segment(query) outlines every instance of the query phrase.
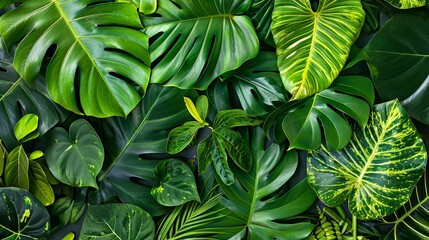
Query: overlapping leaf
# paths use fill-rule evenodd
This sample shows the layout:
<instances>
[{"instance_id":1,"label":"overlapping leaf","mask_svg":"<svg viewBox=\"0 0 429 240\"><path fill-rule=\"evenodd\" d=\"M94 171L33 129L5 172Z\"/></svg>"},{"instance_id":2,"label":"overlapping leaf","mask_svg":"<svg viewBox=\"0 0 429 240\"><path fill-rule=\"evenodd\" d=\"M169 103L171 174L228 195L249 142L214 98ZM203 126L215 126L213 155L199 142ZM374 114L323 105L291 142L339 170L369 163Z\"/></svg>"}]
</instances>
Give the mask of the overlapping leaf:
<instances>
[{"instance_id":1,"label":"overlapping leaf","mask_svg":"<svg viewBox=\"0 0 429 240\"><path fill-rule=\"evenodd\" d=\"M424 144L407 113L396 100L375 106L369 122L365 129L356 129L352 139L347 147L337 152L329 152L323 147L319 150L309 152L307 170L309 181L321 200L328 206L337 206L348 199L349 208L353 215L360 219L376 219L390 214L406 202L410 196L415 185L425 169L427 156Z\"/></svg>"},{"instance_id":2,"label":"overlapping leaf","mask_svg":"<svg viewBox=\"0 0 429 240\"><path fill-rule=\"evenodd\" d=\"M20 7L9 11L0 17L0 33L9 49L18 43L14 60L14 65L18 72L28 83L32 84L39 73L44 59L49 61L46 76L47 86L52 99L67 109L77 113L100 117L105 117L115 115L126 116L139 102L148 85L150 71L149 67L148 40L147 36L136 29L142 28L136 9L131 2L118 1L80 0L76 1L54 0L41 0L37 1L27 0L8 0L0 2L0 9L14 3L21 3ZM52 59L46 57L49 51L53 51Z\"/></svg>"},{"instance_id":3,"label":"overlapping leaf","mask_svg":"<svg viewBox=\"0 0 429 240\"><path fill-rule=\"evenodd\" d=\"M273 36L271 31L272 15L274 8L274 0L254 0L251 7L248 12L248 14L251 18L253 25L254 23L255 29L259 39L272 46L274 46Z\"/></svg>"},{"instance_id":4,"label":"overlapping leaf","mask_svg":"<svg viewBox=\"0 0 429 240\"><path fill-rule=\"evenodd\" d=\"M312 95L328 87L335 80L345 63L352 45L358 36L364 21L364 13L360 0L322 0L318 1L318 9L313 11L310 0L277 0L275 4L273 15L272 31L274 35L278 59L278 64L285 88L293 95L293 99L301 99Z\"/></svg>"},{"instance_id":5,"label":"overlapping leaf","mask_svg":"<svg viewBox=\"0 0 429 240\"><path fill-rule=\"evenodd\" d=\"M384 0L387 2L393 6L394 6L401 9L405 9L421 7L426 5L427 4L427 0Z\"/></svg>"},{"instance_id":6,"label":"overlapping leaf","mask_svg":"<svg viewBox=\"0 0 429 240\"><path fill-rule=\"evenodd\" d=\"M250 19L246 16L240 16L250 7L251 1L247 0L218 0L214 1L200 0L189 1L181 0L172 1L168 0L158 0L158 8L154 16L144 16L143 21L146 31L152 42L150 48L153 71L150 82L174 86L185 89L192 88L205 89L217 77L224 73L237 68L245 61L256 56L259 46L258 40Z\"/></svg>"}]
</instances>

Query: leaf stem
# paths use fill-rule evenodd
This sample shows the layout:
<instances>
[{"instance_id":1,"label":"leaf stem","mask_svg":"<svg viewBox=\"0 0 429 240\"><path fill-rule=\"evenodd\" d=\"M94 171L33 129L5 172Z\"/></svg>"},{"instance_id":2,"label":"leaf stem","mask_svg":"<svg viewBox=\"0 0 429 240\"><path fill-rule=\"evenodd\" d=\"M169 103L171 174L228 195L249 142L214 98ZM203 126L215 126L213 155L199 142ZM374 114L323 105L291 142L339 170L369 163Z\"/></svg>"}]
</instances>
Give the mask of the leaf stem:
<instances>
[{"instance_id":1,"label":"leaf stem","mask_svg":"<svg viewBox=\"0 0 429 240\"><path fill-rule=\"evenodd\" d=\"M357 220L356 216L353 215L352 218L353 236L353 240L357 240Z\"/></svg>"}]
</instances>

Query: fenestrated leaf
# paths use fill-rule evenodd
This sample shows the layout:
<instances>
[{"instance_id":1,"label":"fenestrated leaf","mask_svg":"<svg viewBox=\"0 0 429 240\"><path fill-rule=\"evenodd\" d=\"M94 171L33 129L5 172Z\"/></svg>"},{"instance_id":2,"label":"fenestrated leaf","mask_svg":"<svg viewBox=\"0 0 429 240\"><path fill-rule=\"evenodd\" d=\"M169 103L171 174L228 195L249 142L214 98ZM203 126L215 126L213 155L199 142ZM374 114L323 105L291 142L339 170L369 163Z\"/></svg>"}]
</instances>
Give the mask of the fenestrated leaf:
<instances>
[{"instance_id":1,"label":"fenestrated leaf","mask_svg":"<svg viewBox=\"0 0 429 240\"><path fill-rule=\"evenodd\" d=\"M222 128L217 128L213 131L213 135L222 143L221 146L225 147L229 155L238 167L245 171L249 171L251 168L253 160L251 151L248 143L240 134L240 133L224 127L220 127Z\"/></svg>"},{"instance_id":2,"label":"fenestrated leaf","mask_svg":"<svg viewBox=\"0 0 429 240\"><path fill-rule=\"evenodd\" d=\"M34 114L26 114L17 122L15 126L14 131L15 138L19 141L20 141L28 136L32 133L37 130L38 126L38 116Z\"/></svg>"},{"instance_id":3,"label":"fenestrated leaf","mask_svg":"<svg viewBox=\"0 0 429 240\"><path fill-rule=\"evenodd\" d=\"M222 140L220 139L215 135L211 135L212 139L211 149L210 154L211 152L211 160L216 173L220 178L221 181L228 186L234 183L234 175L230 168L228 163L228 159L225 147L223 144Z\"/></svg>"},{"instance_id":4,"label":"fenestrated leaf","mask_svg":"<svg viewBox=\"0 0 429 240\"><path fill-rule=\"evenodd\" d=\"M374 101L374 89L369 78L358 76L339 76L331 87L320 92L311 97L288 108L282 121L283 130L290 142L290 148L307 149L318 149L322 143L322 135L325 140L325 146L330 151L336 151L346 146L352 135L352 129L348 120L343 117L340 113L344 113L354 119L363 128L369 119L370 109Z\"/></svg>"},{"instance_id":5,"label":"fenestrated leaf","mask_svg":"<svg viewBox=\"0 0 429 240\"><path fill-rule=\"evenodd\" d=\"M45 208L31 193L23 189L11 187L0 188L0 239L44 239L49 236L50 228L50 219L48 211Z\"/></svg>"},{"instance_id":6,"label":"fenestrated leaf","mask_svg":"<svg viewBox=\"0 0 429 240\"><path fill-rule=\"evenodd\" d=\"M104 148L100 138L90 124L85 119L79 119L72 123L68 134L64 128L56 128L51 131L50 143L46 151L46 160L49 168L52 173L57 179L66 184L76 187L90 186L98 189L96 178L102 167L104 159Z\"/></svg>"},{"instance_id":7,"label":"fenestrated leaf","mask_svg":"<svg viewBox=\"0 0 429 240\"><path fill-rule=\"evenodd\" d=\"M192 171L187 164L182 161L175 159L170 159L162 161L158 164L154 170L154 173L159 184L159 185L153 187L151 192L152 196L156 199L158 203L164 206L177 206L185 203L191 201L200 201L198 193L194 175Z\"/></svg>"},{"instance_id":8,"label":"fenestrated leaf","mask_svg":"<svg viewBox=\"0 0 429 240\"><path fill-rule=\"evenodd\" d=\"M259 43L250 19L242 15L250 6L251 0L219 0L215 1L199 0L190 1L180 0L173 1L167 0L158 0L158 8L155 16L143 16L143 23L146 28L146 32L153 42L150 47L152 66L151 82L174 86L185 89L191 88L204 89L217 77L224 73L237 68L245 61L256 56L259 48Z\"/></svg>"},{"instance_id":9,"label":"fenestrated leaf","mask_svg":"<svg viewBox=\"0 0 429 240\"><path fill-rule=\"evenodd\" d=\"M251 18L251 20L254 26L259 39L272 46L275 46L274 42L273 37L271 30L272 19L272 15L274 8L274 0L254 0L251 7L248 12L248 14Z\"/></svg>"},{"instance_id":10,"label":"fenestrated leaf","mask_svg":"<svg viewBox=\"0 0 429 240\"><path fill-rule=\"evenodd\" d=\"M229 110L224 110L218 113L215 118L214 120L213 127L216 128L220 128L222 127L227 128L231 128L245 126L255 126L259 125L262 121L257 119L256 117L245 113L243 110L239 109L227 109Z\"/></svg>"},{"instance_id":11,"label":"fenestrated leaf","mask_svg":"<svg viewBox=\"0 0 429 240\"><path fill-rule=\"evenodd\" d=\"M40 165L36 162L34 161L30 161L29 166L30 192L45 206L51 205L55 200L55 195L51 186L47 179L46 175L44 171Z\"/></svg>"},{"instance_id":12,"label":"fenestrated leaf","mask_svg":"<svg viewBox=\"0 0 429 240\"><path fill-rule=\"evenodd\" d=\"M171 154L175 154L180 152L186 148L191 142L192 140L198 132L198 130L205 127L207 125L203 122L189 121L178 127L171 130L168 137L167 146L167 152Z\"/></svg>"},{"instance_id":13,"label":"fenestrated leaf","mask_svg":"<svg viewBox=\"0 0 429 240\"><path fill-rule=\"evenodd\" d=\"M89 205L86 215L83 222L79 239L83 240L88 239L154 239L154 234L155 228L154 223L150 215L138 206L122 203L111 203L113 204L95 205Z\"/></svg>"},{"instance_id":14,"label":"fenestrated leaf","mask_svg":"<svg viewBox=\"0 0 429 240\"><path fill-rule=\"evenodd\" d=\"M309 152L307 170L309 181L321 200L328 206L337 206L348 199L349 207L352 214L360 219L376 219L390 214L406 202L410 196L415 185L425 169L427 156L424 144L407 113L400 105L398 100L375 105L368 124L364 129L356 128L351 141L344 149L336 152L329 152L323 147L318 150Z\"/></svg>"},{"instance_id":15,"label":"fenestrated leaf","mask_svg":"<svg viewBox=\"0 0 429 240\"><path fill-rule=\"evenodd\" d=\"M150 193L152 185L143 183L148 182L155 183L156 181L153 170L159 161L144 161L138 158L142 154L164 153L167 142L168 134L172 129L185 122L192 119L186 109L183 99L185 92L175 88L166 88L155 85L150 85L146 95L143 99L141 104L136 107L126 119L117 117L103 120L100 121L102 135L107 151L103 169L98 179L100 190L99 192L103 201L108 201L112 198L117 198L122 202L131 203L141 207L147 211L152 215L161 215L165 213L165 208L157 203L153 198Z\"/></svg>"},{"instance_id":16,"label":"fenestrated leaf","mask_svg":"<svg viewBox=\"0 0 429 240\"><path fill-rule=\"evenodd\" d=\"M384 0L393 6L400 9L405 9L421 7L426 5L428 1L424 0ZM401 35L403 34L401 31Z\"/></svg>"},{"instance_id":17,"label":"fenestrated leaf","mask_svg":"<svg viewBox=\"0 0 429 240\"><path fill-rule=\"evenodd\" d=\"M29 167L29 161L24 149L21 145L11 151L8 155L5 165L5 170L4 174L6 186L22 188L22 189L29 190L29 177L28 173Z\"/></svg>"},{"instance_id":18,"label":"fenestrated leaf","mask_svg":"<svg viewBox=\"0 0 429 240\"><path fill-rule=\"evenodd\" d=\"M52 99L67 109L77 113L100 117L105 117L115 115L126 116L138 103L148 84L150 71L149 67L148 40L147 36L137 29L142 28L137 12L132 3L116 0L112 2L94 0L62 1L41 0L37 1L25 0L8 0L0 2L0 9L14 3L22 3L19 7L9 11L0 17L0 34L9 49L18 43L14 60L14 65L18 72L30 85L40 72L43 60L49 59L46 76L47 88ZM45 57L49 49L54 49L53 59Z\"/></svg>"},{"instance_id":19,"label":"fenestrated leaf","mask_svg":"<svg viewBox=\"0 0 429 240\"><path fill-rule=\"evenodd\" d=\"M245 172L235 166L231 166L236 178L235 182L232 186L227 186L220 181L218 181L221 188L226 197L221 197L221 203L232 212L220 219L218 224L229 230L235 229L235 234L233 239L285 239L289 240L298 239L306 239L313 229L313 225L309 220L297 218L297 222L288 222L287 220L294 217L308 209L312 205L316 198L314 191L310 187L305 179L285 193L281 194L275 193L293 176L298 165L298 157L297 152L293 151L287 152L284 146L280 146L276 144L272 144L266 148L265 136L261 128L257 128L254 132L252 142L253 163L252 168L249 172Z\"/></svg>"},{"instance_id":20,"label":"fenestrated leaf","mask_svg":"<svg viewBox=\"0 0 429 240\"><path fill-rule=\"evenodd\" d=\"M285 88L293 95L293 99L302 99L312 95L328 87L336 78L346 62L351 46L358 36L364 21L365 14L362 8L360 0L322 0L318 1L318 9L313 11L310 0L277 0L274 7L272 29L274 36L280 72Z\"/></svg>"}]
</instances>

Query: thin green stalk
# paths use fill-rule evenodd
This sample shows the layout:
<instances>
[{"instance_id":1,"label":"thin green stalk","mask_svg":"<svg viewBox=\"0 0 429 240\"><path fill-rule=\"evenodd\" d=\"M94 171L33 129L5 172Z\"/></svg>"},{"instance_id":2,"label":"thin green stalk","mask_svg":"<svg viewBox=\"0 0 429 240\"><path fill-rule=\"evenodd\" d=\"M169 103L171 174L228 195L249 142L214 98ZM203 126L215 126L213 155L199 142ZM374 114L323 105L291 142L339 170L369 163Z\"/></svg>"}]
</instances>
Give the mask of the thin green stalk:
<instances>
[{"instance_id":1,"label":"thin green stalk","mask_svg":"<svg viewBox=\"0 0 429 240\"><path fill-rule=\"evenodd\" d=\"M353 215L352 219L353 231L353 240L357 240L357 220L356 216Z\"/></svg>"}]
</instances>

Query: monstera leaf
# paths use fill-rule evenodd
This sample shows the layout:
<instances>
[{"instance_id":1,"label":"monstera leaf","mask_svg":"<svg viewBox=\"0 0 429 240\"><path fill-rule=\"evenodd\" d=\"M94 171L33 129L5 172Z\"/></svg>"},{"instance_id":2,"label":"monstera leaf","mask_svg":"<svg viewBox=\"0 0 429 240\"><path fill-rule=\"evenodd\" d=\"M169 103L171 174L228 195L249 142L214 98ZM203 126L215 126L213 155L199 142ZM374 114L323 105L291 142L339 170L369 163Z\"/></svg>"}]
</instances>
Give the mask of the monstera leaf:
<instances>
[{"instance_id":1,"label":"monstera leaf","mask_svg":"<svg viewBox=\"0 0 429 240\"><path fill-rule=\"evenodd\" d=\"M352 214L360 219L376 219L390 214L402 205L407 202L415 185L421 176L425 168L427 155L423 142L405 110L400 105L396 100L375 106L368 125L362 130L357 128L348 146L341 151L330 152L324 147L318 150L309 152L307 170L309 181L321 200L328 206L337 206L348 199L349 208Z\"/></svg>"},{"instance_id":2,"label":"monstera leaf","mask_svg":"<svg viewBox=\"0 0 429 240\"><path fill-rule=\"evenodd\" d=\"M49 93L53 100L67 109L77 113L100 117L105 117L114 115L125 116L138 104L148 84L150 71L149 66L148 37L137 29L142 28L136 9L132 3L121 1L80 0L76 1L54 0L42 0L38 1L24 0L7 0L0 3L0 9L15 3L22 3L19 7L8 12L0 17L0 34L9 48L18 43L14 60L14 66L18 72L27 83L32 84L39 73L43 61L49 59L46 75L46 80ZM50 50L54 53L52 59L46 57Z\"/></svg>"},{"instance_id":3,"label":"monstera leaf","mask_svg":"<svg viewBox=\"0 0 429 240\"><path fill-rule=\"evenodd\" d=\"M257 128L253 136L252 145L252 151L254 159L252 168L248 173L232 165L236 179L233 185L229 186L225 185L222 181L218 181L219 185L226 196L221 198L221 203L232 212L221 219L219 224L223 225L227 228L235 228L235 239L305 239L311 233L313 226L309 221L305 220L290 222L286 220L306 211L312 204L316 198L315 194L308 184L306 179L299 183L284 194L275 194L292 176L297 168L298 160L298 154L294 151L286 152L284 146L280 146L276 144L272 144L267 148L265 148L265 137L262 129Z\"/></svg>"},{"instance_id":4,"label":"monstera leaf","mask_svg":"<svg viewBox=\"0 0 429 240\"><path fill-rule=\"evenodd\" d=\"M45 239L48 237L50 229L50 220L48 211L45 208L31 193L23 189L11 187L0 188L0 239Z\"/></svg>"},{"instance_id":5,"label":"monstera leaf","mask_svg":"<svg viewBox=\"0 0 429 240\"><path fill-rule=\"evenodd\" d=\"M124 204L112 203L114 204L94 205L89 205L88 210L84 219L79 239L81 240L90 239L145 239L149 240L154 238L154 232L155 228L153 220L149 214L139 207L129 204Z\"/></svg>"},{"instance_id":6,"label":"monstera leaf","mask_svg":"<svg viewBox=\"0 0 429 240\"><path fill-rule=\"evenodd\" d=\"M274 8L274 0L254 0L250 9L249 8L248 14L251 18L253 24L254 24L255 28L258 38L271 46L275 46L274 45L273 35L271 31L272 15Z\"/></svg>"},{"instance_id":7,"label":"monstera leaf","mask_svg":"<svg viewBox=\"0 0 429 240\"><path fill-rule=\"evenodd\" d=\"M426 5L427 4L427 0L384 0L393 6L398 8L401 9L405 9L421 7ZM402 33L401 34L402 36Z\"/></svg>"},{"instance_id":8,"label":"monstera leaf","mask_svg":"<svg viewBox=\"0 0 429 240\"><path fill-rule=\"evenodd\" d=\"M140 206L152 215L159 215L165 212L165 208L159 205L151 195L151 187L141 183L148 182L156 182L153 170L160 161L144 161L138 158L142 154L164 153L168 135L170 130L190 119L190 116L186 109L183 99L185 91L174 88L165 88L155 85L151 85L148 89L148 91L142 102L126 119L117 117L104 120L101 120L101 131L104 135L101 138L105 140L106 151L106 157L102 172L99 176L98 181L100 184L100 194L106 202L113 197L117 197L123 202L131 203ZM137 179L142 181L135 181Z\"/></svg>"},{"instance_id":9,"label":"monstera leaf","mask_svg":"<svg viewBox=\"0 0 429 240\"><path fill-rule=\"evenodd\" d=\"M273 15L272 31L274 36L278 58L278 64L285 88L293 95L293 99L301 99L312 95L319 91L326 89L335 80L345 63L352 45L358 36L364 21L364 13L360 0L322 0L318 1L317 11L312 9L311 1L307 0L276 0Z\"/></svg>"},{"instance_id":10,"label":"monstera leaf","mask_svg":"<svg viewBox=\"0 0 429 240\"><path fill-rule=\"evenodd\" d=\"M167 0L158 0L158 8L154 16L143 16L143 23L152 43L150 48L153 72L151 78L151 83L159 83L184 89L192 88L205 89L217 77L224 73L237 68L245 61L256 56L259 48L259 43L250 19L246 16L241 16L250 6L251 0L217 0L213 1L201 0L190 1L180 0L173 1Z\"/></svg>"}]
</instances>

